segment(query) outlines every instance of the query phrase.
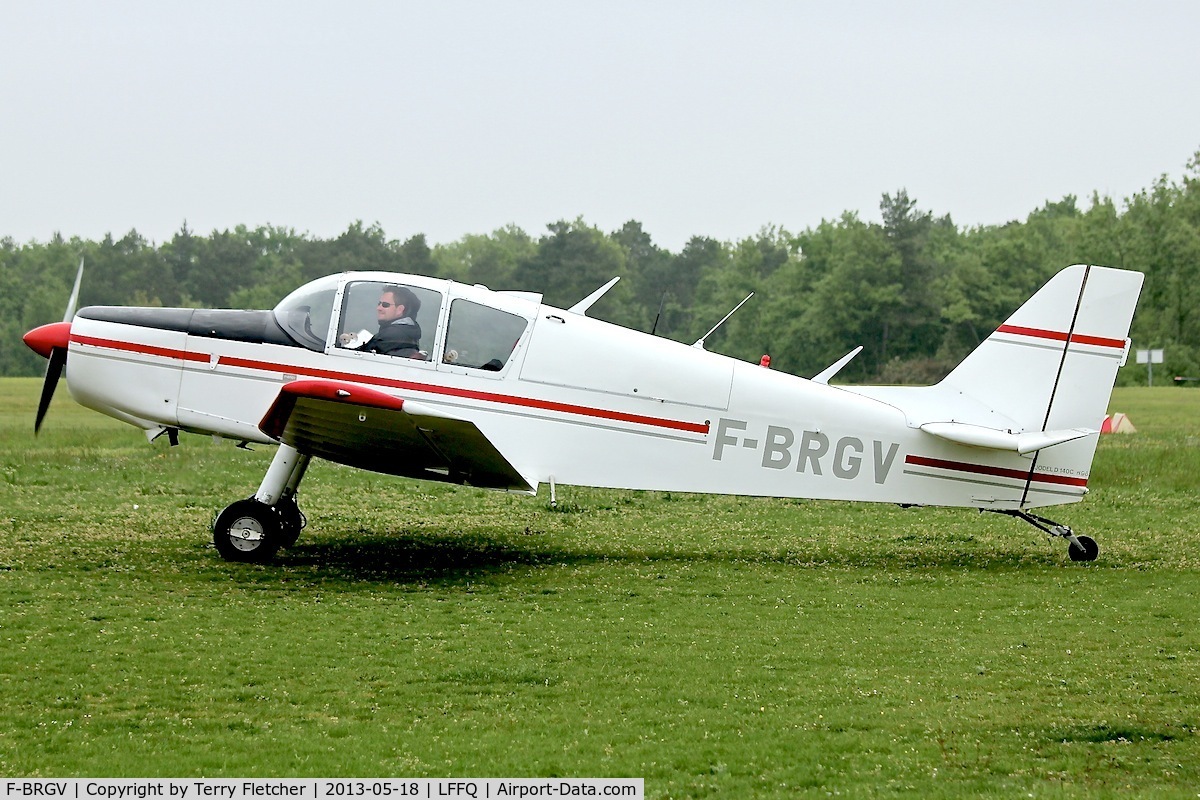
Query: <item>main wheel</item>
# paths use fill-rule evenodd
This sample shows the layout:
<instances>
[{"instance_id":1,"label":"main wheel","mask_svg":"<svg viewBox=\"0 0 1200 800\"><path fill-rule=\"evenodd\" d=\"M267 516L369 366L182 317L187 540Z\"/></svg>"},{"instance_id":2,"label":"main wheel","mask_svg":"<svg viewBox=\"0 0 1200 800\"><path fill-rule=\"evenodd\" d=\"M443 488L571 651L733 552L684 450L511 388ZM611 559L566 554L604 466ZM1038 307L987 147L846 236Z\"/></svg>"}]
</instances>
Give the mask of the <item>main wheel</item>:
<instances>
[{"instance_id":1,"label":"main wheel","mask_svg":"<svg viewBox=\"0 0 1200 800\"><path fill-rule=\"evenodd\" d=\"M251 498L232 503L219 514L214 524L214 543L220 555L227 561L260 563L269 561L283 544L283 526L279 512L272 508Z\"/></svg>"},{"instance_id":2,"label":"main wheel","mask_svg":"<svg viewBox=\"0 0 1200 800\"><path fill-rule=\"evenodd\" d=\"M275 508L279 515L282 529L281 546L285 548L290 548L295 544L301 532L307 523L305 515L299 509L294 496L281 499Z\"/></svg>"},{"instance_id":3,"label":"main wheel","mask_svg":"<svg viewBox=\"0 0 1200 800\"><path fill-rule=\"evenodd\" d=\"M1086 562L1093 561L1097 558L1099 549L1095 540L1088 536L1084 535L1075 536L1081 547L1077 547L1074 542L1070 542L1068 552L1069 556L1072 561L1081 562Z\"/></svg>"}]
</instances>

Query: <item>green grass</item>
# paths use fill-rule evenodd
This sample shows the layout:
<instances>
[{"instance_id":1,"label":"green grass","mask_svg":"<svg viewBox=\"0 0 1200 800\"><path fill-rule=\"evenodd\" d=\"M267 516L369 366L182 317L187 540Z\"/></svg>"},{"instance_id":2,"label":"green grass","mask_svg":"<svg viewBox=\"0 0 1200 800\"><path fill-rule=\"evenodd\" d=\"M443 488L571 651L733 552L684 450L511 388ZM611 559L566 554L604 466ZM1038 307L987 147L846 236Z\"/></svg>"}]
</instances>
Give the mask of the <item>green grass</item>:
<instances>
[{"instance_id":1,"label":"green grass","mask_svg":"<svg viewBox=\"0 0 1200 800\"><path fill-rule=\"evenodd\" d=\"M310 525L297 546L266 566L224 564L210 544L213 512L256 489L272 453L191 436L175 449L59 398L37 440L30 431L39 382L7 378L0 386L0 774L12 776L644 776L649 797L942 796L1181 796L1200 788L1200 638L1197 634L1200 390L1118 389L1112 407L1130 414L1140 433L1103 438L1086 502L1050 513L1100 541L1100 560L1084 565L1068 562L1065 546L1012 519L961 511L653 493L562 490L559 511L540 499L410 482L314 463L301 494Z\"/></svg>"}]
</instances>

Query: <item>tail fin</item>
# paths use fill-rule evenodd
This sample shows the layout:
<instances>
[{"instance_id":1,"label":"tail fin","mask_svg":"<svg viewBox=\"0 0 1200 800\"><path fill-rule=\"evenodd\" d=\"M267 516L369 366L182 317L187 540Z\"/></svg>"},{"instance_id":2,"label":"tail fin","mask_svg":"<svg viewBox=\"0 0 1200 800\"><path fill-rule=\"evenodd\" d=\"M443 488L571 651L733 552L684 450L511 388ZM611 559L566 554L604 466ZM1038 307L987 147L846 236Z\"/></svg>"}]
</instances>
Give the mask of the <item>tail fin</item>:
<instances>
[{"instance_id":1,"label":"tail fin","mask_svg":"<svg viewBox=\"0 0 1200 800\"><path fill-rule=\"evenodd\" d=\"M942 389L956 392L1008 418L1009 424L969 420L990 427L1005 427L1014 433L1049 432L1075 429L1100 430L1117 372L1128 354L1128 332L1144 276L1140 273L1097 266L1075 265L1060 271L942 381Z\"/></svg>"},{"instance_id":2,"label":"tail fin","mask_svg":"<svg viewBox=\"0 0 1200 800\"><path fill-rule=\"evenodd\" d=\"M921 425L926 431L960 443L1017 451L1031 460L1017 508L1028 508L1075 501L1083 497L1117 370L1126 360L1129 346L1128 333L1144 276L1140 273L1095 266L1072 266L1057 274L974 351L934 389L945 399L959 398L969 407L986 409L991 421L960 420L969 424ZM1000 425L998 416L1011 421Z\"/></svg>"},{"instance_id":3,"label":"tail fin","mask_svg":"<svg viewBox=\"0 0 1200 800\"><path fill-rule=\"evenodd\" d=\"M844 387L850 391L886 402L904 412L908 423L951 446L931 447L929 458L945 465L957 461L980 464L987 474L1023 479L1023 487L997 479L995 491L984 497L973 483L962 483L966 495L953 501L944 493L937 499L938 504L1018 509L1079 501L1086 494L1092 461L1117 371L1128 353L1128 332L1144 276L1140 273L1095 266L1076 265L1059 272L937 385L927 387ZM989 450L986 456L955 447Z\"/></svg>"}]
</instances>

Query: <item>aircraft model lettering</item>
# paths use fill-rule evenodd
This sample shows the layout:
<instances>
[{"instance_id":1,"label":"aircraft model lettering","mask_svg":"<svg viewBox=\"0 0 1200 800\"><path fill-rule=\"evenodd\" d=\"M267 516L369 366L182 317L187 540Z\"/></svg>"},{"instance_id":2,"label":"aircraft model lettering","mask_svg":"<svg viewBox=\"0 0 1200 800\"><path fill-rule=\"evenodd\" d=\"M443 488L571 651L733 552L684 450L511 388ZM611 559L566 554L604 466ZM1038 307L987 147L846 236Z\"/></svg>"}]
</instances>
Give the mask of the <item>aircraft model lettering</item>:
<instances>
[{"instance_id":1,"label":"aircraft model lettering","mask_svg":"<svg viewBox=\"0 0 1200 800\"><path fill-rule=\"evenodd\" d=\"M279 446L257 491L219 513L212 538L222 558L262 562L296 541L306 523L298 504L298 491L312 457L386 474L534 494L542 486L579 486L879 502L973 508L1013 515L1068 541L1071 560L1095 559L1097 543L1031 510L1081 501L1116 372L1129 352L1128 332L1143 279L1141 273L1078 264L1060 271L935 386L831 386L828 381L859 351L855 349L810 380L704 351L704 337L690 346L595 320L586 313L615 280L568 309L553 308L529 292L501 292L429 277L377 272L350 272L318 279L295 290L270 311L92 307L73 312L80 277L64 320L29 331L24 342L49 361L34 428L39 430L62 372L75 401L177 444L180 430Z\"/></svg>"},{"instance_id":2,"label":"aircraft model lettering","mask_svg":"<svg viewBox=\"0 0 1200 800\"><path fill-rule=\"evenodd\" d=\"M796 432L786 426L768 425L765 434L761 439L748 437L739 439L735 432L745 431L749 423L745 421L722 418L718 421L714 438L713 459L719 461L723 459L726 447L741 447L762 452L760 467L784 471L794 465L795 472L822 476L827 468L834 477L844 480L856 480L863 469L867 448L862 439L854 436L842 436L831 446L830 437L820 431L803 430L800 435L798 448ZM881 484L885 482L899 450L899 444L872 440L873 460L867 466L873 466L874 483Z\"/></svg>"}]
</instances>

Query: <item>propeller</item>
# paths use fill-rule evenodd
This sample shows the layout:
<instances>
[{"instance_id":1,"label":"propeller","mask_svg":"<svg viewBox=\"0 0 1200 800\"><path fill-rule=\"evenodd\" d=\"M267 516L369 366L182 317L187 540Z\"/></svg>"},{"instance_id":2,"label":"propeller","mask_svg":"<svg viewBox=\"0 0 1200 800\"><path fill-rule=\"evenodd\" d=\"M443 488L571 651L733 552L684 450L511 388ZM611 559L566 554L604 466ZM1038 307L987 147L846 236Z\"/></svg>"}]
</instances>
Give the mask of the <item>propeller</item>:
<instances>
[{"instance_id":1,"label":"propeller","mask_svg":"<svg viewBox=\"0 0 1200 800\"><path fill-rule=\"evenodd\" d=\"M62 322L43 325L28 332L23 338L26 345L42 356L49 358L35 420L35 435L39 431L53 397L58 382L65 369L70 335L71 321L75 314L85 260L81 257L73 289Z\"/></svg>"},{"instance_id":2,"label":"propeller","mask_svg":"<svg viewBox=\"0 0 1200 800\"><path fill-rule=\"evenodd\" d=\"M66 348L55 347L51 350L35 420L35 436L39 431L53 397L57 383L66 364L67 352Z\"/></svg>"}]
</instances>

